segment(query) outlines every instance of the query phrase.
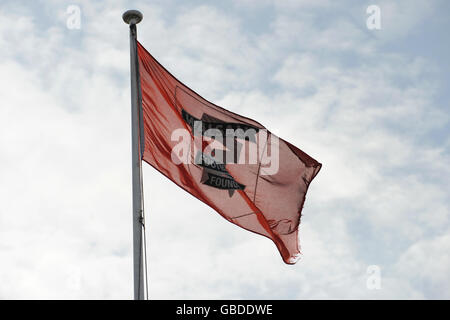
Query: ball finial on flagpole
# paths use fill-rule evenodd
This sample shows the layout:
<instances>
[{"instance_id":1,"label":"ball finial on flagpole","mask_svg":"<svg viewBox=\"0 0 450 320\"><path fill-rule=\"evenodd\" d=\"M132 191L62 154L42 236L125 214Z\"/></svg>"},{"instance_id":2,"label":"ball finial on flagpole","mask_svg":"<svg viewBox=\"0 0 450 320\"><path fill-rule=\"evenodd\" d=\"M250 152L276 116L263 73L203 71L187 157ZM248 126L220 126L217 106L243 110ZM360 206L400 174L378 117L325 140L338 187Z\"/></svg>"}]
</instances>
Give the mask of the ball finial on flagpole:
<instances>
[{"instance_id":1,"label":"ball finial on flagpole","mask_svg":"<svg viewBox=\"0 0 450 320\"><path fill-rule=\"evenodd\" d=\"M122 17L125 23L132 25L133 24L137 24L143 19L143 15L140 11L136 10L127 10L123 15Z\"/></svg>"}]
</instances>

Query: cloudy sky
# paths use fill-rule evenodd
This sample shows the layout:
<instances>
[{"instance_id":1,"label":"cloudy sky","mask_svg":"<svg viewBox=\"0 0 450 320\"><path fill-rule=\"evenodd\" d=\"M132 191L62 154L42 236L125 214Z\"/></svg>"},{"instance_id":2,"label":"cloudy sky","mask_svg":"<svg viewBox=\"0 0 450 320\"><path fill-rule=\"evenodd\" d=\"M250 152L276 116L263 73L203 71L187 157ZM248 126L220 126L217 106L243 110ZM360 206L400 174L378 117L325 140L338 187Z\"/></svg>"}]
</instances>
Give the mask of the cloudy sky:
<instances>
[{"instance_id":1,"label":"cloudy sky","mask_svg":"<svg viewBox=\"0 0 450 320\"><path fill-rule=\"evenodd\" d=\"M129 54L128 29L120 17L126 9L140 9L145 18L138 26L138 39L168 70L204 97L232 111L253 118L323 163L323 168L310 187L300 228L302 258L295 266L284 265L272 241L234 226L144 163L144 186L147 224L149 291L151 298L298 299L421 299L450 298L449 127L450 40L450 4L447 0L419 1L244 0L208 1L204 0L100 1L0 1L0 298L132 299L132 253ZM368 30L366 23L368 5L380 6L381 30ZM71 4L80 9L80 25L74 24Z\"/></svg>"}]
</instances>

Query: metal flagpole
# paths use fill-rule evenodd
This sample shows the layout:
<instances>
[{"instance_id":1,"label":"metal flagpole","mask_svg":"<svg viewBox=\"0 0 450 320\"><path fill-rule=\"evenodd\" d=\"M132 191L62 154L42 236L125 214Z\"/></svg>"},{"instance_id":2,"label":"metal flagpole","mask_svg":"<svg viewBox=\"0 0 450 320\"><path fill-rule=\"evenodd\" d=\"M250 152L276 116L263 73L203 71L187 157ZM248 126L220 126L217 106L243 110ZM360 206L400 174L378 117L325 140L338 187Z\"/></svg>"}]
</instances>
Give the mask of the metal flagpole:
<instances>
[{"instance_id":1,"label":"metal flagpole","mask_svg":"<svg viewBox=\"0 0 450 320\"><path fill-rule=\"evenodd\" d=\"M125 23L129 24L130 28L130 44L131 78L131 93L132 147L132 182L133 204L133 260L134 282L134 300L145 300L145 284L143 247L143 207L141 177L141 152L140 135L141 131L140 120L140 110L141 106L140 95L140 84L138 80L137 39L136 25L143 19L143 14L136 10L129 10L124 13L122 17Z\"/></svg>"}]
</instances>

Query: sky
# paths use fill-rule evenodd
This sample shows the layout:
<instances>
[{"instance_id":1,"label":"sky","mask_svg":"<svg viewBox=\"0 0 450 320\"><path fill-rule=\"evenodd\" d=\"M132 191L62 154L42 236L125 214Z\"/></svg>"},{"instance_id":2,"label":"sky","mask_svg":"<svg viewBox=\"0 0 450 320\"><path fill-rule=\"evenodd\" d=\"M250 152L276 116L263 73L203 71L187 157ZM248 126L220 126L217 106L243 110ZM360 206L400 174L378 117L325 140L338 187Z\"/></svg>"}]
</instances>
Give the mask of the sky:
<instances>
[{"instance_id":1,"label":"sky","mask_svg":"<svg viewBox=\"0 0 450 320\"><path fill-rule=\"evenodd\" d=\"M143 167L150 299L450 299L450 221L449 204L450 152L449 125L450 77L449 2L445 0L424 1L410 0L333 1L329 0L119 1L0 1L0 299L129 299L133 298L132 261L130 90L128 26L121 19L124 10L139 9L145 17L138 27L138 40L176 77L214 104L254 119L321 162L324 166L309 188L299 231L302 255L296 265L285 265L271 240L236 227L144 163ZM380 29L367 28L368 6L375 5L380 9Z\"/></svg>"}]
</instances>

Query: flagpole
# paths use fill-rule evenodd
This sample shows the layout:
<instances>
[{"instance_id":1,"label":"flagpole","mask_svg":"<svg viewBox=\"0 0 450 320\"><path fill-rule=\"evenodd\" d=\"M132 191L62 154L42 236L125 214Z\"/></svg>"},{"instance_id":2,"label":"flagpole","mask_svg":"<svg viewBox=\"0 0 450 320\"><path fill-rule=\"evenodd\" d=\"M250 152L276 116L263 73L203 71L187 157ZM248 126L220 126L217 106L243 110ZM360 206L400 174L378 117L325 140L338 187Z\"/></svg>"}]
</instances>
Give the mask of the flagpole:
<instances>
[{"instance_id":1,"label":"flagpole","mask_svg":"<svg viewBox=\"0 0 450 320\"><path fill-rule=\"evenodd\" d=\"M143 19L143 14L136 10L129 10L124 13L122 17L125 23L129 24L130 28L130 56L131 78L131 116L132 124L131 128L132 134L132 172L133 214L133 264L134 286L134 300L145 300L144 288L145 290L144 272L143 237L142 233L143 227L143 209L141 179L141 161L140 138L140 114L141 102L139 98L140 94L140 87L138 70L137 51L137 34L136 25Z\"/></svg>"}]
</instances>

